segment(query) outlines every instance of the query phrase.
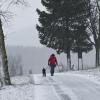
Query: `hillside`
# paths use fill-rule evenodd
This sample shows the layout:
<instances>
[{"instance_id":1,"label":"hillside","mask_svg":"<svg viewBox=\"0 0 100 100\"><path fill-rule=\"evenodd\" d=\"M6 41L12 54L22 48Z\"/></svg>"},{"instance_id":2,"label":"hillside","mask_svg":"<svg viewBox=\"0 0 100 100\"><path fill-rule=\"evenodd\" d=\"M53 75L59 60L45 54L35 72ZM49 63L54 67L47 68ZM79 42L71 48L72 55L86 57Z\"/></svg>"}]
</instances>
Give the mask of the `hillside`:
<instances>
[{"instance_id":1,"label":"hillside","mask_svg":"<svg viewBox=\"0 0 100 100\"><path fill-rule=\"evenodd\" d=\"M43 67L47 67L47 65L48 57L53 53L55 53L57 57L59 65L60 64L62 63L64 66L66 70L68 68L66 67L67 63L66 54L57 55L55 51L52 49L51 49L44 47L45 48L41 47L42 48L36 47L29 47L13 46L9 46L8 45L7 50L8 55L16 56L15 57L20 55L22 59L22 63L24 71L24 73L28 73L30 69L31 71L32 69L33 73L41 73L41 68ZM94 67L95 65L95 52L94 50L92 51L87 54L83 54L84 64L85 67ZM77 54L71 54L72 64L76 65L74 66L77 67Z\"/></svg>"}]
</instances>

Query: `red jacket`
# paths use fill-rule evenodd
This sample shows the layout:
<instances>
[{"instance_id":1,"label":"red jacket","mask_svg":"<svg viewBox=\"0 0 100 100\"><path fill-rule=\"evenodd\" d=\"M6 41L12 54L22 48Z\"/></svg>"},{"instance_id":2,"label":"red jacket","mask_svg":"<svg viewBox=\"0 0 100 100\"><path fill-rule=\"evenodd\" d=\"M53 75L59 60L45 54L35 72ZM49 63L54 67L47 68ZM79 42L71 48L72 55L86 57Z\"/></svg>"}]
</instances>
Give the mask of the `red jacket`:
<instances>
[{"instance_id":1,"label":"red jacket","mask_svg":"<svg viewBox=\"0 0 100 100\"><path fill-rule=\"evenodd\" d=\"M50 56L49 60L48 61L48 65L56 65L57 64L57 60L55 56Z\"/></svg>"}]
</instances>

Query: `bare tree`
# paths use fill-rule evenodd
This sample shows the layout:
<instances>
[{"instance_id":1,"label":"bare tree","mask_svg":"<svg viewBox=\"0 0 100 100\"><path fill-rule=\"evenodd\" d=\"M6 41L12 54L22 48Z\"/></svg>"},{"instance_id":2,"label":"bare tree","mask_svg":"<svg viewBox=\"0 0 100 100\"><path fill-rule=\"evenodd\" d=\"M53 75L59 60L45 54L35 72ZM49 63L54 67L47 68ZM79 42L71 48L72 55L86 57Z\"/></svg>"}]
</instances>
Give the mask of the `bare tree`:
<instances>
[{"instance_id":1,"label":"bare tree","mask_svg":"<svg viewBox=\"0 0 100 100\"><path fill-rule=\"evenodd\" d=\"M8 59L9 63L8 61L9 69L10 76L23 75L23 70L22 61L22 57L19 55L14 56L10 55L9 54Z\"/></svg>"},{"instance_id":2,"label":"bare tree","mask_svg":"<svg viewBox=\"0 0 100 100\"><path fill-rule=\"evenodd\" d=\"M32 74L33 73L31 68L29 71L29 74Z\"/></svg>"},{"instance_id":3,"label":"bare tree","mask_svg":"<svg viewBox=\"0 0 100 100\"><path fill-rule=\"evenodd\" d=\"M0 45L1 57L2 61L1 59L2 63L3 71L4 74L2 78L5 78L3 79L4 81L5 86L6 85L10 85L11 83L9 74L8 69L8 63L6 51L4 39L4 33L3 32L1 18L0 20Z\"/></svg>"},{"instance_id":4,"label":"bare tree","mask_svg":"<svg viewBox=\"0 0 100 100\"><path fill-rule=\"evenodd\" d=\"M98 40L98 50L99 54L98 52L99 55L98 60L98 64L100 67L100 0L96 0L98 11L99 9L99 27Z\"/></svg>"},{"instance_id":5,"label":"bare tree","mask_svg":"<svg viewBox=\"0 0 100 100\"><path fill-rule=\"evenodd\" d=\"M2 23L2 16L5 20L6 18L5 14L6 16L5 12L8 12L8 8L16 4L19 5L19 4L26 5L26 3L27 5L26 0L1 0L0 3L0 48L1 56L0 54L1 58L2 66L1 64L2 68L3 76L1 80L3 81L3 85L11 85L11 82L8 69L8 63L6 51L4 37L3 29L2 26L3 26Z\"/></svg>"},{"instance_id":6,"label":"bare tree","mask_svg":"<svg viewBox=\"0 0 100 100\"><path fill-rule=\"evenodd\" d=\"M99 0L92 0L94 1L90 1L92 2L91 5L91 12L90 10L91 15L90 19L91 27L91 31L93 35L94 43L95 48L96 52L96 66L100 66L100 31L99 33L100 28L98 26L100 22L99 15L100 17L100 9L99 4Z\"/></svg>"}]
</instances>

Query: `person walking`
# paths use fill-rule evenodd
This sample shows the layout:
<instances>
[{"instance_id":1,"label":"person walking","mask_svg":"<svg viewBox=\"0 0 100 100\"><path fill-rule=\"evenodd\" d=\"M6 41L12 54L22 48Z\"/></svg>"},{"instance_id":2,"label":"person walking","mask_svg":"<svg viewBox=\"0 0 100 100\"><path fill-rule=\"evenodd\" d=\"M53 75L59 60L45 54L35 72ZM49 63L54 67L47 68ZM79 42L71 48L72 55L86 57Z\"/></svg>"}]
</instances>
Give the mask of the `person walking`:
<instances>
[{"instance_id":1,"label":"person walking","mask_svg":"<svg viewBox=\"0 0 100 100\"><path fill-rule=\"evenodd\" d=\"M57 60L54 54L53 54L49 57L48 62L49 67L50 65L50 71L52 77L54 75L54 71L57 64L58 66L58 64Z\"/></svg>"}]
</instances>

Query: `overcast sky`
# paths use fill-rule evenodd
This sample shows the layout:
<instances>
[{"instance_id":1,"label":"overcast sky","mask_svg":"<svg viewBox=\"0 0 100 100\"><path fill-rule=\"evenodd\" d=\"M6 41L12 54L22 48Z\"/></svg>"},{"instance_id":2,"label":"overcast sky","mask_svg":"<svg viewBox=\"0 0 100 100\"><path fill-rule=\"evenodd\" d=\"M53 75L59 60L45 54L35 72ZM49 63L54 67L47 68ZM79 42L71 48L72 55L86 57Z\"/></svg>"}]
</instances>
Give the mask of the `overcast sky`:
<instances>
[{"instance_id":1,"label":"overcast sky","mask_svg":"<svg viewBox=\"0 0 100 100\"><path fill-rule=\"evenodd\" d=\"M30 6L29 7L25 7L19 6L21 7L15 7L15 6L10 8L12 12L14 12L13 18L11 18L9 24L4 25L4 32L6 35L6 41L5 41L7 45L15 45L30 46L40 46L38 35L38 33L36 29L36 23L38 22L37 19L38 21L38 16L36 12L36 8L39 8L43 10L44 8L41 4L41 0L26 0L29 1Z\"/></svg>"}]
</instances>

